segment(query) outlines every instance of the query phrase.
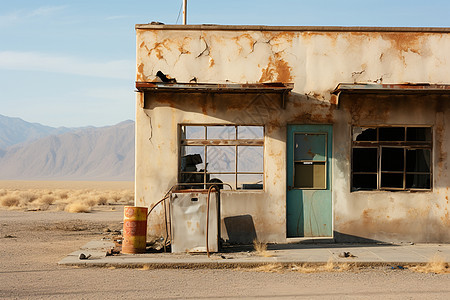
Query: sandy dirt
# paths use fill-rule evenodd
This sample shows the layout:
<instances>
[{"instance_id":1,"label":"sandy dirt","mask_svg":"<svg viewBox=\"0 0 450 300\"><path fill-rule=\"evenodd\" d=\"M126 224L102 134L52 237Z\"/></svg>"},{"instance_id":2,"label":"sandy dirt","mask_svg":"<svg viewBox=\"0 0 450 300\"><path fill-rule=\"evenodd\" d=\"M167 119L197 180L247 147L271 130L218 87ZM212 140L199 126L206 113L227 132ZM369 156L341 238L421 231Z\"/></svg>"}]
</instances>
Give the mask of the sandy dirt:
<instances>
[{"instance_id":1,"label":"sandy dirt","mask_svg":"<svg viewBox=\"0 0 450 300\"><path fill-rule=\"evenodd\" d=\"M273 299L321 298L344 299L352 298L363 299L396 299L400 298L417 299L429 298L436 299L448 299L450 295L450 274L429 274L415 273L408 270L391 270L387 268L364 269L348 272L333 273L325 272L306 274L295 272L285 272L277 273L242 270L152 270L130 269L78 268L58 266L57 262L69 253L78 249L88 241L110 236L106 229L113 231L121 228L122 206L115 206L113 211L111 206L94 207L91 213L70 213L62 211L22 211L0 210L0 298L13 299L40 299L44 298L69 299L112 299L125 298L142 299L157 298L161 299L254 298Z\"/></svg>"}]
</instances>

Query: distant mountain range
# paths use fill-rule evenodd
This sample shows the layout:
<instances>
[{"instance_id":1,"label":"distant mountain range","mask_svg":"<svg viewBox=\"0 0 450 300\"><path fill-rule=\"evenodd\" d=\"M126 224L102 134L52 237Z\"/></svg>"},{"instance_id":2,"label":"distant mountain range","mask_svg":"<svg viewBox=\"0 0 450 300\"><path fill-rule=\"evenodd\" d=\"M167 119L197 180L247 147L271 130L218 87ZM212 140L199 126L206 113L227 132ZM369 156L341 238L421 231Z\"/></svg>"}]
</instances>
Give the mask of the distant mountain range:
<instances>
[{"instance_id":1,"label":"distant mountain range","mask_svg":"<svg viewBox=\"0 0 450 300\"><path fill-rule=\"evenodd\" d=\"M55 128L35 123L30 123L18 118L12 118L0 115L0 179L5 180L123 180L134 181L134 121L128 120L112 126L100 127L68 128L64 127Z\"/></svg>"}]
</instances>

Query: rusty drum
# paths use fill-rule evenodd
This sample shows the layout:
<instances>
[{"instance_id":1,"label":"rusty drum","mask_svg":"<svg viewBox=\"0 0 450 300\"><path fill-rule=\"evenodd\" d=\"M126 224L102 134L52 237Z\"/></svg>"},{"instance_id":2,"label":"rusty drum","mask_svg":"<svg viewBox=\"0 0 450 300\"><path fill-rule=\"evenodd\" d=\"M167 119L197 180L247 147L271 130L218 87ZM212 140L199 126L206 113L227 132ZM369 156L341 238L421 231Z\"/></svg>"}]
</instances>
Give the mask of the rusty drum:
<instances>
[{"instance_id":1,"label":"rusty drum","mask_svg":"<svg viewBox=\"0 0 450 300\"><path fill-rule=\"evenodd\" d=\"M124 211L123 234L122 249L122 253L126 253L130 254L137 253L144 253L146 250L147 219L147 207L124 206Z\"/></svg>"}]
</instances>

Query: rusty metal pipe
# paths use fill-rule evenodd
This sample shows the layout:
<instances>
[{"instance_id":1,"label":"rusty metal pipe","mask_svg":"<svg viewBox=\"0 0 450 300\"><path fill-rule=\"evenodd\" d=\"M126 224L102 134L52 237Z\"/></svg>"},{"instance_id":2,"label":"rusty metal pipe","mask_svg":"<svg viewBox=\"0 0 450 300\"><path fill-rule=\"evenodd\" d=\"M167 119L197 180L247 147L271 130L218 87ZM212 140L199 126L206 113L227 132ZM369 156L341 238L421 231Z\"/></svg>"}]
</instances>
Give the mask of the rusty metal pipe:
<instances>
[{"instance_id":1,"label":"rusty metal pipe","mask_svg":"<svg viewBox=\"0 0 450 300\"><path fill-rule=\"evenodd\" d=\"M218 192L219 190L217 186L215 185L211 185L208 190L207 197L207 202L206 221L206 248L207 256L210 257L209 248L208 238L209 232L209 210L210 194L213 188Z\"/></svg>"}]
</instances>

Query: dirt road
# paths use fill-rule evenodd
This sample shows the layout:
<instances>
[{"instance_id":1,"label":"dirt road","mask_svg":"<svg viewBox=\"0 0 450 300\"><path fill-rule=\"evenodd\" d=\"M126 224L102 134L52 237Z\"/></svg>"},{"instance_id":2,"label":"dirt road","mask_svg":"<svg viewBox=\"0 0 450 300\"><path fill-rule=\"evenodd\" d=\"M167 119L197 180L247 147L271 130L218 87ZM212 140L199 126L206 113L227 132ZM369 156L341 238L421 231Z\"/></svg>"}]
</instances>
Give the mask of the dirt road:
<instances>
[{"instance_id":1,"label":"dirt road","mask_svg":"<svg viewBox=\"0 0 450 300\"><path fill-rule=\"evenodd\" d=\"M152 298L169 299L173 298L192 299L217 298L262 298L267 299L322 298L343 299L351 298L364 299L371 298L396 299L400 298L417 299L429 298L436 299L450 299L450 275L424 274L412 272L408 270L391 270L387 268L365 269L350 272L305 274L295 272L273 273L242 270L161 270L78 268L57 266L58 261L90 240L98 239L108 235L106 228L113 231L120 228L122 209L118 206L114 212L108 206L87 214L76 214L64 212L29 212L0 210L0 298L40 299L44 298L69 299L116 299L120 298L147 299Z\"/></svg>"}]
</instances>

